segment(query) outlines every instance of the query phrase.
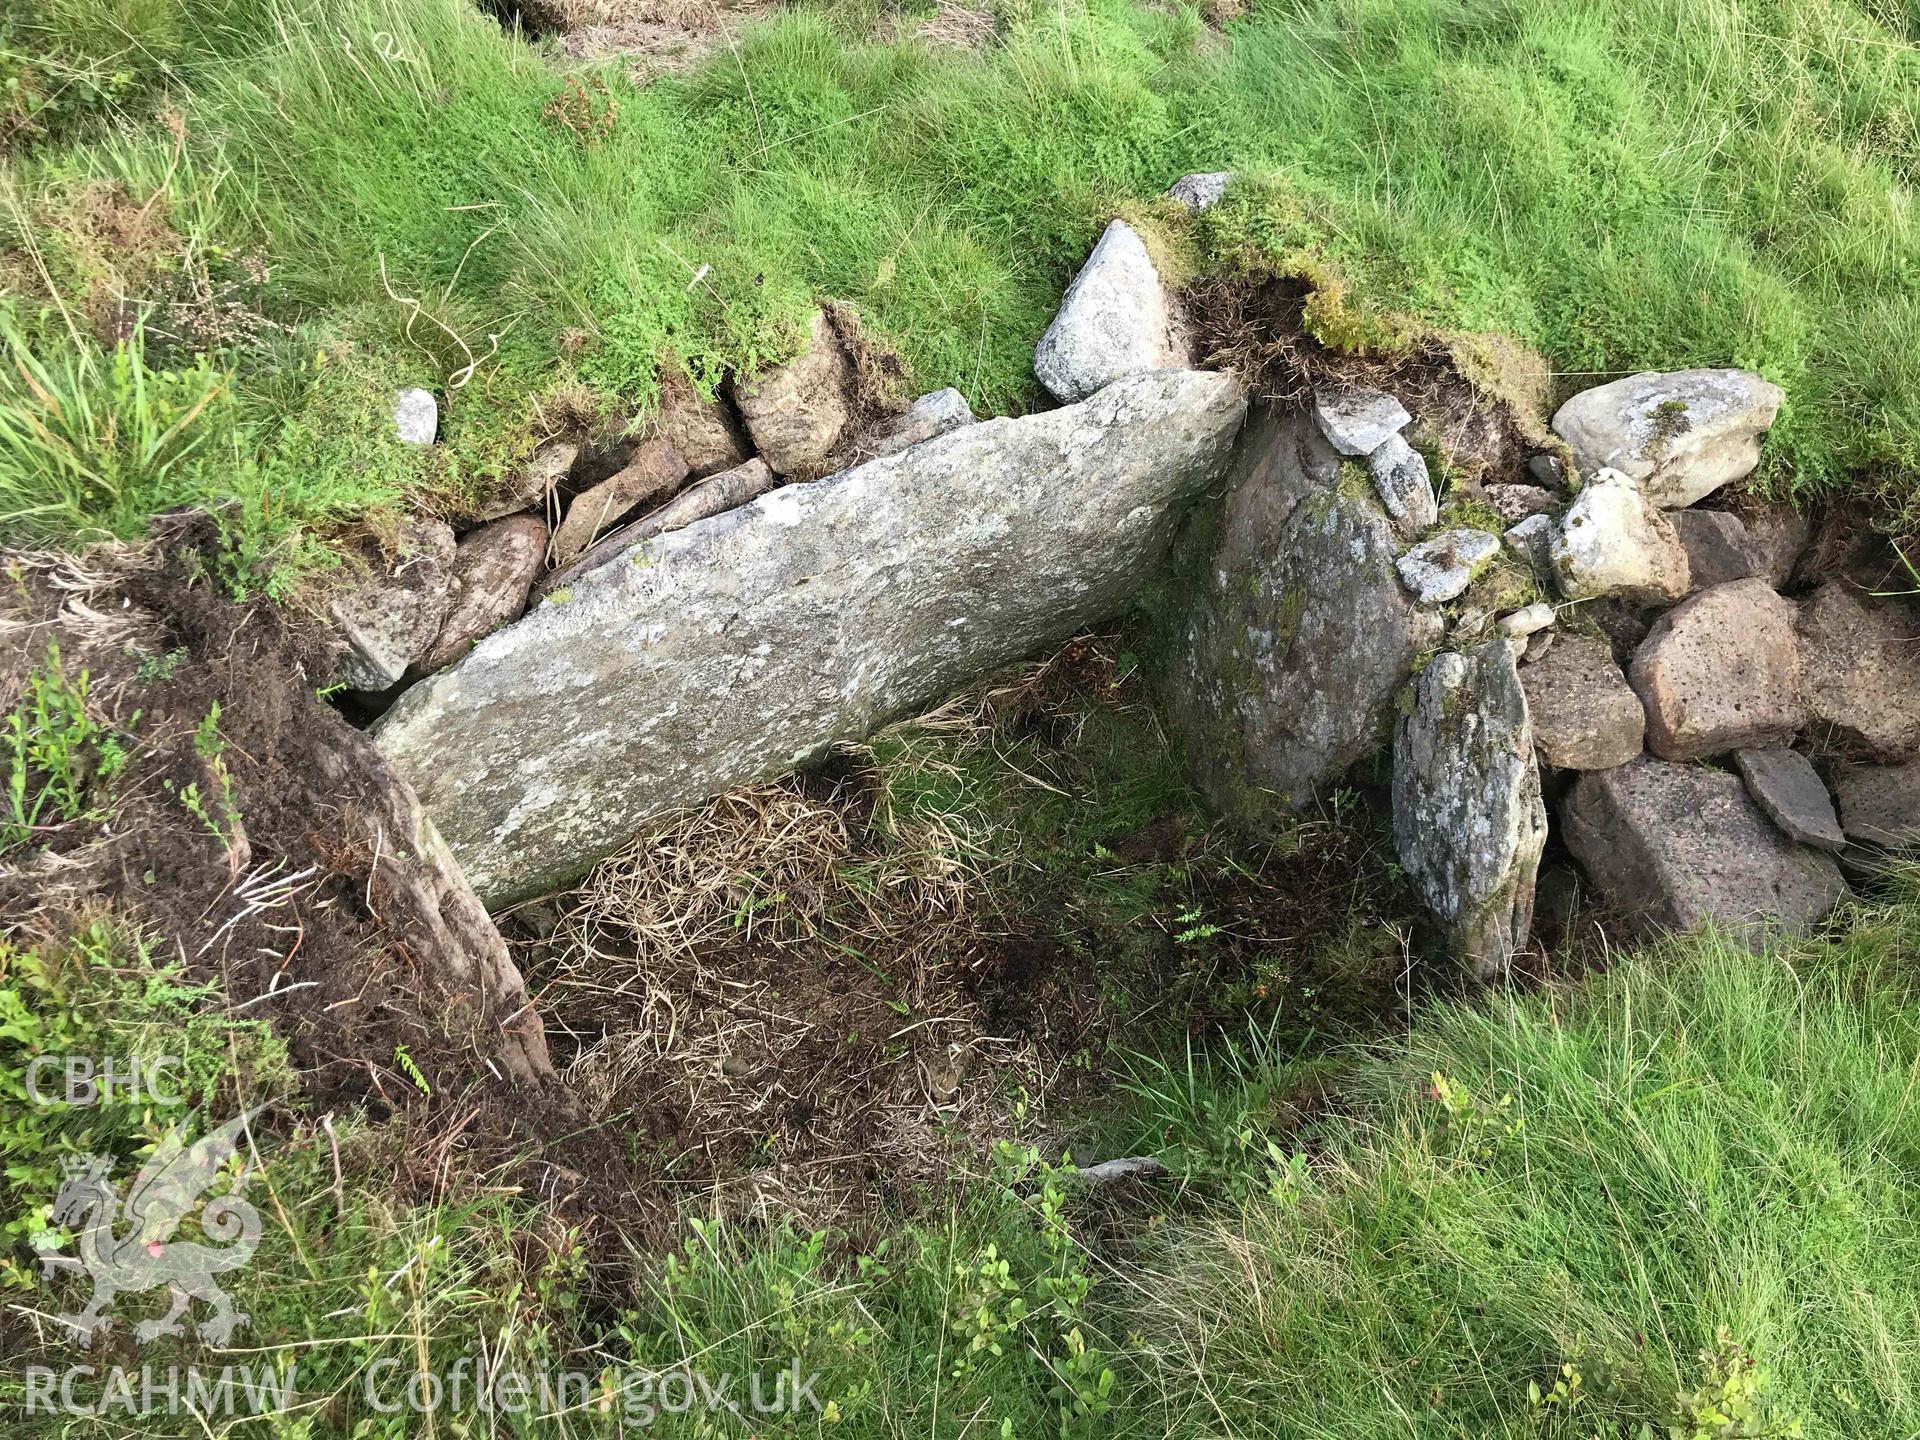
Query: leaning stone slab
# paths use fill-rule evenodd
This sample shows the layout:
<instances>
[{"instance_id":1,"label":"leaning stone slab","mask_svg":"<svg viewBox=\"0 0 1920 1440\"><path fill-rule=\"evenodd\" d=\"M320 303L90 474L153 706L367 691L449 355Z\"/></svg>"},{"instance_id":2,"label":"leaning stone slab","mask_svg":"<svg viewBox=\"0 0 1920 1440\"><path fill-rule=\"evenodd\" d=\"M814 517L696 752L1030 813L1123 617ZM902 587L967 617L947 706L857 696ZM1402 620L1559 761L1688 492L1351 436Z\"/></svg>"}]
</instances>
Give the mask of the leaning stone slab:
<instances>
[{"instance_id":1,"label":"leaning stone slab","mask_svg":"<svg viewBox=\"0 0 1920 1440\"><path fill-rule=\"evenodd\" d=\"M454 557L447 614L433 646L421 663L425 670L437 670L451 663L484 636L517 618L524 610L532 586L544 562L549 534L546 522L533 515L514 515L477 529L459 542Z\"/></svg>"},{"instance_id":2,"label":"leaning stone slab","mask_svg":"<svg viewBox=\"0 0 1920 1440\"><path fill-rule=\"evenodd\" d=\"M1163 286L1142 239L1125 221L1113 220L1065 294L1060 309L1036 348L1035 374L1048 391L1063 403L1075 403L1120 378L1181 365L1184 361L1171 329L1171 319Z\"/></svg>"},{"instance_id":3,"label":"leaning stone slab","mask_svg":"<svg viewBox=\"0 0 1920 1440\"><path fill-rule=\"evenodd\" d=\"M1367 458L1367 466L1377 495L1401 534L1410 538L1419 535L1436 523L1438 516L1437 503L1426 461L1403 437L1395 433L1382 442Z\"/></svg>"},{"instance_id":4,"label":"leaning stone slab","mask_svg":"<svg viewBox=\"0 0 1920 1440\"><path fill-rule=\"evenodd\" d=\"M1191 777L1217 810L1255 826L1308 802L1356 761L1380 749L1389 738L1393 708L1418 656L1439 641L1442 621L1407 597L1394 570L1396 539L1387 518L1369 495L1339 486L1341 462L1306 413L1260 412L1241 437L1225 497L1216 512L1205 512L1181 542L1177 566L1181 609L1171 618L1167 667L1155 676L1184 747Z\"/></svg>"},{"instance_id":5,"label":"leaning stone slab","mask_svg":"<svg viewBox=\"0 0 1920 1440\"><path fill-rule=\"evenodd\" d=\"M1666 613L1655 623L1635 655L1628 677L1646 706L1648 746L1656 755L1669 760L1704 758L1734 750L1789 741L1807 719L1795 633L1795 607L1761 578L1748 578L1705 589Z\"/></svg>"},{"instance_id":6,"label":"leaning stone slab","mask_svg":"<svg viewBox=\"0 0 1920 1440\"><path fill-rule=\"evenodd\" d=\"M1610 468L1623 472L1640 487L1652 503L1668 509L1689 506L1724 485L1752 473L1759 460L1759 438L1772 424L1784 399L1780 389L1754 374L1732 369L1698 369L1667 373L1645 372L1577 394L1555 414L1551 427L1567 442L1584 474Z\"/></svg>"},{"instance_id":7,"label":"leaning stone slab","mask_svg":"<svg viewBox=\"0 0 1920 1440\"><path fill-rule=\"evenodd\" d=\"M1837 854L1846 849L1846 839L1828 790L1807 758L1795 751L1782 748L1737 750L1733 760L1755 802L1792 840Z\"/></svg>"},{"instance_id":8,"label":"leaning stone slab","mask_svg":"<svg viewBox=\"0 0 1920 1440\"><path fill-rule=\"evenodd\" d=\"M1738 776L1700 766L1643 758L1619 767L1584 774L1561 805L1562 832L1570 850L1610 902L1645 925L1683 932L1711 922L1737 928L1775 926L1799 932L1821 922L1849 892L1833 856L1792 842L1755 805Z\"/></svg>"},{"instance_id":9,"label":"leaning stone slab","mask_svg":"<svg viewBox=\"0 0 1920 1440\"><path fill-rule=\"evenodd\" d=\"M1397 852L1411 884L1449 936L1451 950L1478 980L1496 979L1526 942L1530 928L1535 880L1548 829L1526 702L1508 644L1498 640L1465 653L1449 651L1433 657L1416 682L1413 709L1400 726L1394 750L1393 821Z\"/></svg>"},{"instance_id":10,"label":"leaning stone slab","mask_svg":"<svg viewBox=\"0 0 1920 1440\"><path fill-rule=\"evenodd\" d=\"M740 508L642 543L483 641L451 668L409 691L376 728L379 747L413 784L483 898L495 907L565 881L619 846L645 818L790 767L940 697L991 667L1031 653L1120 608L1162 558L1181 509L1218 480L1245 410L1241 388L1227 375L1180 371L1143 376L1113 385L1086 403L1031 417L984 422L814 483L783 486Z\"/></svg>"}]
</instances>

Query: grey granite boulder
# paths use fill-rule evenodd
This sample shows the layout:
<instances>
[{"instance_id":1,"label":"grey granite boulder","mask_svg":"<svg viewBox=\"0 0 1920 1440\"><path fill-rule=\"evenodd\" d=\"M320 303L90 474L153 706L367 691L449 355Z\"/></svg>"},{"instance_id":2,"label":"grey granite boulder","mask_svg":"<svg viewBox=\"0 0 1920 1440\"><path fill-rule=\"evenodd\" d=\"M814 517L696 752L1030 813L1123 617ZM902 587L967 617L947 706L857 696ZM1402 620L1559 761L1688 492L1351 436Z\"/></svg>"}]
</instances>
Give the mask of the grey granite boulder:
<instances>
[{"instance_id":1,"label":"grey granite boulder","mask_svg":"<svg viewBox=\"0 0 1920 1440\"><path fill-rule=\"evenodd\" d=\"M1795 607L1762 579L1749 577L1701 591L1660 617L1637 651L1629 671L1630 681L1646 706L1648 748L1669 760L1702 758L1790 740L1807 720L1795 634Z\"/></svg>"},{"instance_id":2,"label":"grey granite boulder","mask_svg":"<svg viewBox=\"0 0 1920 1440\"><path fill-rule=\"evenodd\" d=\"M1846 838L1835 812L1831 795L1808 759L1792 749L1738 749L1733 758L1753 800L1786 835L1798 842L1839 854L1846 847Z\"/></svg>"},{"instance_id":3,"label":"grey granite boulder","mask_svg":"<svg viewBox=\"0 0 1920 1440\"><path fill-rule=\"evenodd\" d=\"M1437 503L1426 460L1403 437L1395 433L1382 442L1367 458L1367 467L1380 501L1402 535L1411 538L1419 535L1437 522Z\"/></svg>"},{"instance_id":4,"label":"grey granite boulder","mask_svg":"<svg viewBox=\"0 0 1920 1440\"><path fill-rule=\"evenodd\" d=\"M1801 603L1796 634L1804 689L1811 716L1808 737L1818 752L1887 763L1902 760L1920 750L1920 612L1900 601L1875 601L1854 591L1845 581L1834 579Z\"/></svg>"},{"instance_id":5,"label":"grey granite boulder","mask_svg":"<svg viewBox=\"0 0 1920 1440\"><path fill-rule=\"evenodd\" d=\"M423 660L435 642L448 609L455 545L452 528L438 519L416 519L405 524L391 554L365 548L360 557L365 567L360 576L336 592L330 604L331 617L346 648L334 668L337 678L351 689L382 692L399 682L410 667Z\"/></svg>"},{"instance_id":6,"label":"grey granite boulder","mask_svg":"<svg viewBox=\"0 0 1920 1440\"><path fill-rule=\"evenodd\" d=\"M1412 710L1398 728L1393 759L1393 825L1397 852L1410 884L1448 935L1451 950L1478 980L1497 978L1528 940L1535 880L1548 828L1527 705L1508 645L1502 640L1463 653L1448 651L1433 657L1416 681Z\"/></svg>"},{"instance_id":7,"label":"grey granite boulder","mask_svg":"<svg viewBox=\"0 0 1920 1440\"><path fill-rule=\"evenodd\" d=\"M1832 855L1790 841L1757 807L1738 776L1700 766L1643 758L1622 766L1583 774L1561 805L1561 827L1566 844L1611 904L1646 926L1685 932L1710 922L1738 929L1775 926L1799 932L1821 922L1850 893Z\"/></svg>"},{"instance_id":8,"label":"grey granite boulder","mask_svg":"<svg viewBox=\"0 0 1920 1440\"><path fill-rule=\"evenodd\" d=\"M648 817L793 766L942 696L984 671L1057 642L1120 608L1163 557L1181 510L1220 478L1245 409L1241 388L1227 375L1176 371L1123 380L1086 402L1053 412L974 425L815 483L782 486L741 507L654 538L594 570L402 697L375 730L381 750L410 779L483 898L494 907L565 881L617 847Z\"/></svg>"},{"instance_id":9,"label":"grey granite boulder","mask_svg":"<svg viewBox=\"0 0 1920 1440\"><path fill-rule=\"evenodd\" d=\"M1419 655L1439 641L1441 622L1408 599L1394 571L1395 537L1387 518L1370 496L1339 486L1341 461L1303 411L1261 413L1243 435L1225 497L1217 512L1206 512L1182 541L1167 664L1157 678L1195 782L1218 810L1252 824L1306 803L1356 761L1381 748L1388 738L1393 707Z\"/></svg>"},{"instance_id":10,"label":"grey granite boulder","mask_svg":"<svg viewBox=\"0 0 1920 1440\"><path fill-rule=\"evenodd\" d=\"M1691 505L1724 485L1752 473L1759 460L1759 437L1772 425L1784 398L1778 387L1749 372L1727 369L1698 369L1667 373L1645 372L1577 394L1556 412L1551 425L1573 452L1583 474L1610 468L1626 473L1658 507L1675 508Z\"/></svg>"},{"instance_id":11,"label":"grey granite boulder","mask_svg":"<svg viewBox=\"0 0 1920 1440\"><path fill-rule=\"evenodd\" d=\"M1639 603L1675 601L1687 594L1689 579L1687 556L1670 522L1623 473L1603 469L1586 485L1565 512L1552 536L1550 557L1561 591L1570 599L1616 598Z\"/></svg>"},{"instance_id":12,"label":"grey granite boulder","mask_svg":"<svg viewBox=\"0 0 1920 1440\"><path fill-rule=\"evenodd\" d=\"M1183 365L1182 348L1174 336L1165 291L1142 239L1124 220L1111 221L1083 268L1069 286L1059 310L1036 348L1035 375L1053 396L1065 404L1082 400L1119 378Z\"/></svg>"},{"instance_id":13,"label":"grey granite boulder","mask_svg":"<svg viewBox=\"0 0 1920 1440\"><path fill-rule=\"evenodd\" d=\"M1396 562L1403 583L1422 604L1439 604L1459 597L1500 550L1500 540L1484 531L1463 528L1446 530L1410 548Z\"/></svg>"}]
</instances>

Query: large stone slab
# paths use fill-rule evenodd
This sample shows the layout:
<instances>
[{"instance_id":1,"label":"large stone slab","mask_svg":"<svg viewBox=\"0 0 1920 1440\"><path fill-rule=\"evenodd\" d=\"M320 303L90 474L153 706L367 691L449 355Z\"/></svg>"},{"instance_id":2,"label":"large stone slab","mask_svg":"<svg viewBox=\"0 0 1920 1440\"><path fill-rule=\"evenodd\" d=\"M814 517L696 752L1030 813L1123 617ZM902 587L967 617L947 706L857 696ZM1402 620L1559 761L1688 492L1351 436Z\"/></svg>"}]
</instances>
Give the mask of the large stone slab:
<instances>
[{"instance_id":1,"label":"large stone slab","mask_svg":"<svg viewBox=\"0 0 1920 1440\"><path fill-rule=\"evenodd\" d=\"M1553 429L1569 444L1583 473L1615 468L1637 483L1651 502L1665 508L1681 508L1752 472L1759 460L1759 437L1772 425L1784 398L1779 388L1749 372L1726 369L1697 369L1669 373L1645 372L1583 392L1570 400L1553 416Z\"/></svg>"},{"instance_id":2,"label":"large stone slab","mask_svg":"<svg viewBox=\"0 0 1920 1440\"><path fill-rule=\"evenodd\" d=\"M1173 370L1119 382L1085 403L1030 417L983 422L814 483L783 486L742 507L641 543L479 644L452 668L410 690L376 728L379 746L414 785L482 897L493 907L562 883L619 846L646 817L792 766L947 693L983 671L1051 644L1120 608L1163 557L1181 509L1219 479L1245 410L1240 386L1225 375Z\"/></svg>"},{"instance_id":3,"label":"large stone slab","mask_svg":"<svg viewBox=\"0 0 1920 1440\"><path fill-rule=\"evenodd\" d=\"M1280 810L1305 804L1356 761L1384 746L1395 703L1419 655L1439 642L1441 621L1407 597L1395 571L1396 540L1390 522L1370 493L1341 481L1341 460L1305 412L1262 413L1247 429L1235 458L1232 480L1222 505L1183 541L1168 663L1157 677L1196 783L1219 811L1256 824Z\"/></svg>"},{"instance_id":4,"label":"large stone slab","mask_svg":"<svg viewBox=\"0 0 1920 1440\"><path fill-rule=\"evenodd\" d=\"M1823 920L1849 892L1832 855L1792 843L1757 807L1738 776L1700 766L1643 758L1619 767L1583 774L1561 807L1562 833L1570 850L1612 904L1646 925L1683 932L1710 922L1737 928L1766 925L1801 931Z\"/></svg>"},{"instance_id":5,"label":"large stone slab","mask_svg":"<svg viewBox=\"0 0 1920 1440\"><path fill-rule=\"evenodd\" d=\"M1635 655L1628 675L1646 707L1648 747L1670 761L1699 758L1789 741L1807 719L1795 633L1795 607L1761 578L1747 578L1705 589L1660 617Z\"/></svg>"},{"instance_id":6,"label":"large stone slab","mask_svg":"<svg viewBox=\"0 0 1920 1440\"><path fill-rule=\"evenodd\" d=\"M1409 881L1448 936L1451 950L1477 979L1496 979L1526 942L1530 928L1535 881L1548 827L1526 701L1508 644L1503 639L1464 653L1449 651L1433 657L1416 682L1413 708L1399 728L1394 751L1393 820L1396 848Z\"/></svg>"}]
</instances>

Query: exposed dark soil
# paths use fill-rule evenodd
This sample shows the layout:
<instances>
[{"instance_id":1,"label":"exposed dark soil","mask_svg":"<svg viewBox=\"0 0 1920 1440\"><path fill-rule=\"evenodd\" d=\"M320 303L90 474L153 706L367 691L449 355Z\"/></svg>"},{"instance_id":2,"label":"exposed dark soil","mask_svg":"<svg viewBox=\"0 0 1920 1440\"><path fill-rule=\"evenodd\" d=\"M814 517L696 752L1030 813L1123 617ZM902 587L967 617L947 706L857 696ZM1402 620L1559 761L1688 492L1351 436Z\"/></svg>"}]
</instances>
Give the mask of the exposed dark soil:
<instances>
[{"instance_id":1,"label":"exposed dark soil","mask_svg":"<svg viewBox=\"0 0 1920 1440\"><path fill-rule=\"evenodd\" d=\"M393 780L370 743L313 694L310 663L320 643L291 610L229 603L204 576L205 531L193 526L167 537L147 558L94 552L84 573L73 563L19 557L16 583L0 615L13 638L0 673L0 704L10 707L54 643L69 678L88 672L91 710L123 732L131 763L92 797L97 818L53 825L0 861L0 925L16 941L53 941L104 912L131 922L176 955L193 978L217 977L235 1010L270 1022L289 1045L308 1103L320 1110L363 1106L373 1119L403 1118L409 1142L400 1158L400 1189L430 1194L456 1174L507 1167L569 1128L570 1101L556 1085L513 1076L536 1015L504 1013L488 987L475 988L447 969L445 916L422 912L416 867L394 825ZM552 1159L572 1171L604 1170L564 1151ZM430 1095L406 1071L417 1067ZM195 816L189 794L212 819Z\"/></svg>"}]
</instances>

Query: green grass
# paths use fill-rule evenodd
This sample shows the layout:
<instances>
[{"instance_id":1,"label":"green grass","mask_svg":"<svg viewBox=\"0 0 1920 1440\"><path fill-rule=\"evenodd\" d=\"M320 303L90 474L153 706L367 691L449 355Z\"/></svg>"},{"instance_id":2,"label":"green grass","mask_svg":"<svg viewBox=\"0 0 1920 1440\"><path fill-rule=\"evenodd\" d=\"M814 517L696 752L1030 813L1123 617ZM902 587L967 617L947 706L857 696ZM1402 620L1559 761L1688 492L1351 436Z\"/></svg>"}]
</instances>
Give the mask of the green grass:
<instances>
[{"instance_id":1,"label":"green grass","mask_svg":"<svg viewBox=\"0 0 1920 1440\"><path fill-rule=\"evenodd\" d=\"M1702 1427L1705 1436L1784 1435L1796 1416L1809 1436L1913 1435L1920 1426L1920 1218L1914 1094L1920 1071L1920 1005L1911 984L1912 893L1893 910L1864 916L1839 944L1806 943L1761 959L1709 936L1628 960L1570 996L1536 992L1430 1011L1409 1038L1370 1051L1351 1072L1358 1104L1307 1137L1315 1157L1305 1185L1177 1226L1135 1278L1145 1357L1171 1429L1282 1436L1633 1436L1683 1421L1682 1398L1727 1375L1735 1349L1767 1377L1759 1405L1777 1425L1752 1429ZM1530 1399L1530 1385L1550 1393L1568 1364L1586 1397L1570 1416Z\"/></svg>"},{"instance_id":2,"label":"green grass","mask_svg":"<svg viewBox=\"0 0 1920 1440\"><path fill-rule=\"evenodd\" d=\"M589 82L566 102L562 70L456 0L186 5L179 0L63 0L41 19L11 21L11 52L93 80L58 91L76 111L5 165L25 209L90 177L148 196L164 173L168 221L196 243L187 265L257 247L273 277L249 302L279 323L317 324L363 342L384 373L442 385L463 484L512 462L535 397L581 381L616 409L650 404L663 363L708 384L787 354L819 296L850 299L923 387L958 383L982 411L1018 410L1031 398L1030 351L1065 281L1110 213L1139 207L1186 169L1236 167L1252 177L1238 200L1188 232L1157 211L1178 264L1309 269L1338 292L1317 318L1326 337L1358 344L1405 336L1410 325L1514 334L1546 353L1566 386L1631 368L1739 363L1789 388L1766 476L1808 490L1854 489L1904 505L1920 452L1920 257L1909 202L1920 132L1920 70L1908 19L1865 0L1485 0L1274 0L1214 37L1194 11L1098 0L999 5L1000 34L985 54L851 40L856 24L806 9L754 28L695 74L634 91L614 67L570 67ZM87 278L55 255L17 284L41 303ZM72 534L73 516L13 501L11 527ZM266 385L275 357L242 349L235 389ZM58 330L32 332L48 369L76 369ZM185 118L184 153L146 117L163 102ZM213 497L242 487L207 468L197 490ZM43 248L57 252L74 228L52 225Z\"/></svg>"}]
</instances>

